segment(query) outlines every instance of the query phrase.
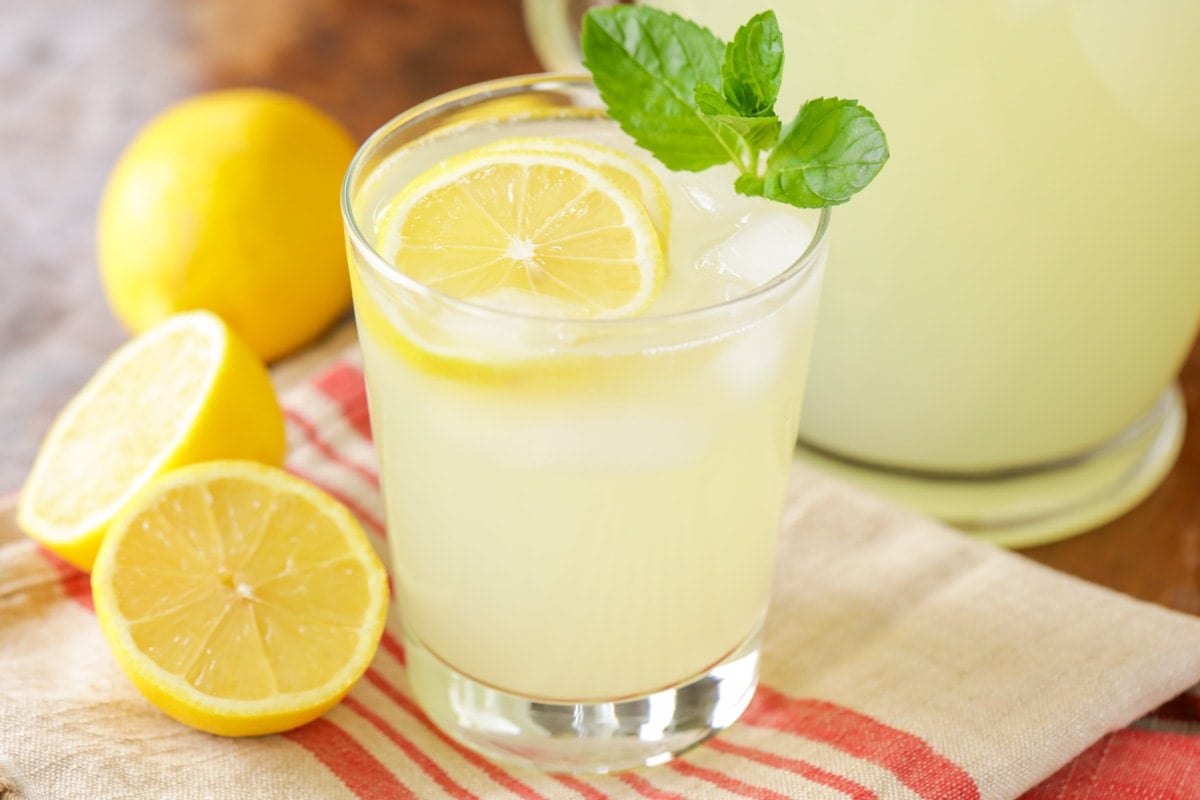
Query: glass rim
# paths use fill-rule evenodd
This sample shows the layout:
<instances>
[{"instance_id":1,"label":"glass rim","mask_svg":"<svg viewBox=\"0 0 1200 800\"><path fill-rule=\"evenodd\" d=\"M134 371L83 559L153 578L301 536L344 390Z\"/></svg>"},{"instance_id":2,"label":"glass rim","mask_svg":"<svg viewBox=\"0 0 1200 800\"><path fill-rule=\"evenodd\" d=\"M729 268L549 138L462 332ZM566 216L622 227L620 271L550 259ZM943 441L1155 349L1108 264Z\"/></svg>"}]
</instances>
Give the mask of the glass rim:
<instances>
[{"instance_id":1,"label":"glass rim","mask_svg":"<svg viewBox=\"0 0 1200 800\"><path fill-rule=\"evenodd\" d=\"M819 212L818 222L805 249L792 263L769 280L736 297L712 304L673 312L598 319L550 316L512 311L472 302L443 292L405 275L385 260L359 225L354 210L353 191L367 160L375 155L381 144L399 132L447 109L463 107L486 100L558 87L579 90L596 90L589 75L544 72L493 79L465 86L435 96L401 112L380 126L365 139L352 158L343 180L340 195L340 207L347 236L373 273L388 283L467 315L500 321L504 320L597 329L609 329L695 320L748 307L781 290L780 286L801 280L800 274L810 272L819 261L830 225L831 211L829 207L808 210Z\"/></svg>"}]
</instances>

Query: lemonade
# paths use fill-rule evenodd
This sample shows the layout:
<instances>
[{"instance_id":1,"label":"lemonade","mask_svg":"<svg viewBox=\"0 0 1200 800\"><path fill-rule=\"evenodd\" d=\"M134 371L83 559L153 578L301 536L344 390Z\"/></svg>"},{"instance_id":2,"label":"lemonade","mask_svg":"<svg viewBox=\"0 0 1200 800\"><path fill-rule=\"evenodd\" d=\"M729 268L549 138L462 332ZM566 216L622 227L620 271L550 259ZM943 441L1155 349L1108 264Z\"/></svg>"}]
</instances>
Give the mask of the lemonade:
<instances>
[{"instance_id":1,"label":"lemonade","mask_svg":"<svg viewBox=\"0 0 1200 800\"><path fill-rule=\"evenodd\" d=\"M782 87L783 98L842 93L866 98L887 128L894 157L880 182L838 216L838 233L819 324L800 439L844 457L902 469L949 473L992 473L1078 456L1116 437L1149 411L1176 375L1200 324L1200 97L1200 3L1164 0L1133 4L1119 0L980 0L976 2L790 2L708 3L697 0L654 0L651 4L696 17L727 39L748 12L775 6L790 54ZM954 522L987 525L981 510L961 509ZM1020 497L1008 497L998 516L1022 507ZM1117 490L1092 485L1087 491L1103 496Z\"/></svg>"},{"instance_id":2,"label":"lemonade","mask_svg":"<svg viewBox=\"0 0 1200 800\"><path fill-rule=\"evenodd\" d=\"M594 114L548 111L506 121L463 123L455 108L468 102L485 117L488 98L512 95L588 107L595 96L582 80L540 85L515 79L474 95L461 94L402 116L365 145L347 181L353 282L374 435L380 458L397 601L406 628L414 691L436 721L470 741L468 706L487 705L493 718L516 696L540 709L634 700L705 679L710 702L723 697L724 710L704 709L704 725L720 727L737 717L754 687L754 665L815 320L829 216L733 194L731 175L720 169L698 174L670 173L644 156L613 123ZM513 137L549 137L613 147L652 169L669 200L668 262L645 309L617 318L583 319L563 312L572 302L499 290L484 303L458 301L409 281L373 250L386 249L397 196L456 154ZM734 656L745 679L732 688L714 668ZM420 671L423 657L453 674L435 687ZM526 741L518 759L545 766L565 763L533 755ZM646 763L650 756L622 753L615 762ZM400 239L395 258L403 263L412 241ZM513 757L518 746L495 743L483 744ZM682 715L697 696L676 695Z\"/></svg>"}]
</instances>

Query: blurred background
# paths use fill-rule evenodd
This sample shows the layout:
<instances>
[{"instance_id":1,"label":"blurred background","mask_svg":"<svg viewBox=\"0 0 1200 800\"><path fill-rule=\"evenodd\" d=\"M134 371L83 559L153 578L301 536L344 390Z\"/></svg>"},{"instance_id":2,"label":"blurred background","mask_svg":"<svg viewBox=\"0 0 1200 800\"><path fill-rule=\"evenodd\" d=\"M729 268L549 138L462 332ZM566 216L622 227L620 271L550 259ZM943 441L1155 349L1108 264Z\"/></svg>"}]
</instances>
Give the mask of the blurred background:
<instances>
[{"instance_id":1,"label":"blurred background","mask_svg":"<svg viewBox=\"0 0 1200 800\"><path fill-rule=\"evenodd\" d=\"M147 121L178 99L205 90L237 86L263 86L289 91L319 106L346 125L358 141L404 108L450 89L486 79L540 69L524 31L518 0L141 0L46 0L34 3L4 3L0 10L0 444L0 495L19 489L44 433L61 406L127 336L105 304L96 270L94 222L105 179L123 148Z\"/></svg>"}]
</instances>

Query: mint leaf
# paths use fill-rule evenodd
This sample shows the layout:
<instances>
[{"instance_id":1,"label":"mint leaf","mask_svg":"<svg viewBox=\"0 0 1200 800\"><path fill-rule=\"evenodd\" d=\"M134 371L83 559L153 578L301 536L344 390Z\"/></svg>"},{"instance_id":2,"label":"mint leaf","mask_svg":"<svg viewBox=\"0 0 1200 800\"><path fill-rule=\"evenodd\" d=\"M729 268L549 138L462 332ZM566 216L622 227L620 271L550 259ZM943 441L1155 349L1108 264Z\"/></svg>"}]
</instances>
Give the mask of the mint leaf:
<instances>
[{"instance_id":1,"label":"mint leaf","mask_svg":"<svg viewBox=\"0 0 1200 800\"><path fill-rule=\"evenodd\" d=\"M805 103L794 122L783 129L774 108L780 88L784 60L781 34L774 12L759 13L739 29L728 47L709 30L681 17L644 6L618 5L589 10L581 28L584 65L588 68L611 117L642 147L671 169L695 171L730 162L739 170L734 189L744 195L761 196L800 207L821 207L843 203L873 180L889 157L886 137L872 113L854 101L828 97Z\"/></svg>"},{"instance_id":2,"label":"mint leaf","mask_svg":"<svg viewBox=\"0 0 1200 800\"><path fill-rule=\"evenodd\" d=\"M581 38L584 65L588 68L611 117L641 146L649 151L672 170L700 170L732 160L730 134L724 132L695 107L695 91L698 84L720 85L725 46L711 31L681 17L644 6L621 5L594 9L584 17Z\"/></svg>"},{"instance_id":3,"label":"mint leaf","mask_svg":"<svg viewBox=\"0 0 1200 800\"><path fill-rule=\"evenodd\" d=\"M822 98L805 103L795 121L783 133L782 137L768 158L763 183L763 196L801 207L821 207L843 203L863 188L879 173L889 156L886 138L874 115L855 101L835 98Z\"/></svg>"},{"instance_id":4,"label":"mint leaf","mask_svg":"<svg viewBox=\"0 0 1200 800\"><path fill-rule=\"evenodd\" d=\"M723 94L707 84L701 84L696 87L695 99L698 108L714 123L746 144L753 151L765 150L773 146L778 138L781 128L781 123L775 115L753 117L743 116L729 103Z\"/></svg>"},{"instance_id":5,"label":"mint leaf","mask_svg":"<svg viewBox=\"0 0 1200 800\"><path fill-rule=\"evenodd\" d=\"M773 116L782 77L783 63L783 48L782 37L774 11L768 11L757 15L739 29L726 51L722 67L723 93L730 105L742 116L752 117L768 115Z\"/></svg>"},{"instance_id":6,"label":"mint leaf","mask_svg":"<svg viewBox=\"0 0 1200 800\"><path fill-rule=\"evenodd\" d=\"M738 193L749 196L763 196L764 183L762 178L754 174L744 173L735 180L735 189Z\"/></svg>"},{"instance_id":7,"label":"mint leaf","mask_svg":"<svg viewBox=\"0 0 1200 800\"><path fill-rule=\"evenodd\" d=\"M703 114L711 116L719 115L740 116L739 112L730 104L721 91L706 83L700 83L695 87L694 98L696 106Z\"/></svg>"}]
</instances>

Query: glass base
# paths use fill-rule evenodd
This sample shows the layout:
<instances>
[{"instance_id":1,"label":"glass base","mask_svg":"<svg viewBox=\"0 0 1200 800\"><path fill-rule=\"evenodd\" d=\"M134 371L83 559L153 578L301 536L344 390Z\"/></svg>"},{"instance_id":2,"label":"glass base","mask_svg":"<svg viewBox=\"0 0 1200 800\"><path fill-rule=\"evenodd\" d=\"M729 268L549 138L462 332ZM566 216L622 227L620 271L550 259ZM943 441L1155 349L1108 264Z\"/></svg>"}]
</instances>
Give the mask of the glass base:
<instances>
[{"instance_id":1,"label":"glass base","mask_svg":"<svg viewBox=\"0 0 1200 800\"><path fill-rule=\"evenodd\" d=\"M939 519L971 535L1004 547L1026 547L1059 540L1090 530L1124 513L1145 498L1167 475L1182 446L1186 415L1182 395L1177 386L1170 386L1148 412L1123 433L1086 455L1042 467L993 475L947 476L898 471L846 460L829 453L800 446L796 454L802 462L906 506Z\"/></svg>"},{"instance_id":2,"label":"glass base","mask_svg":"<svg viewBox=\"0 0 1200 800\"><path fill-rule=\"evenodd\" d=\"M464 745L495 760L551 772L602 773L660 764L698 745L737 720L748 705L756 689L761 628L718 665L678 685L648 695L609 702L566 703L548 702L514 695L474 681L451 668L408 633L405 638L409 680L413 696L436 725Z\"/></svg>"}]
</instances>

